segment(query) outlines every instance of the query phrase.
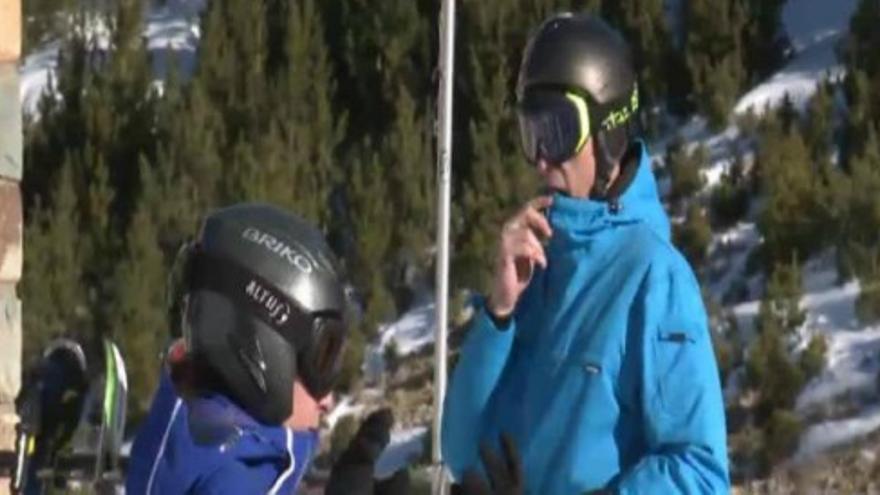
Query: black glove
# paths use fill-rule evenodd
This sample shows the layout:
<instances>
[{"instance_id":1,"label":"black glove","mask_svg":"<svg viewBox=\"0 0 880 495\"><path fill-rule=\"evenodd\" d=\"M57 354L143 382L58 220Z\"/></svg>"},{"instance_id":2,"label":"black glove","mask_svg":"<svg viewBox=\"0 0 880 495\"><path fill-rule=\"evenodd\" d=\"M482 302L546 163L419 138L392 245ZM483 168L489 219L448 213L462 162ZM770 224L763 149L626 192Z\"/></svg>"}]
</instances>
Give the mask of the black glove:
<instances>
[{"instance_id":1,"label":"black glove","mask_svg":"<svg viewBox=\"0 0 880 495\"><path fill-rule=\"evenodd\" d=\"M483 442L480 447L480 454L489 482L485 481L476 470L472 469L465 472L461 483L452 486L452 495L523 495L525 482L521 462L521 458L513 440L506 434L501 434L501 443L503 459Z\"/></svg>"},{"instance_id":2,"label":"black glove","mask_svg":"<svg viewBox=\"0 0 880 495\"><path fill-rule=\"evenodd\" d=\"M371 414L361 425L354 437L333 467L325 489L325 495L408 495L409 489L408 471L402 469L389 479L381 481L373 480L374 463L390 441L390 430L393 424L393 415L389 409L381 409Z\"/></svg>"}]
</instances>

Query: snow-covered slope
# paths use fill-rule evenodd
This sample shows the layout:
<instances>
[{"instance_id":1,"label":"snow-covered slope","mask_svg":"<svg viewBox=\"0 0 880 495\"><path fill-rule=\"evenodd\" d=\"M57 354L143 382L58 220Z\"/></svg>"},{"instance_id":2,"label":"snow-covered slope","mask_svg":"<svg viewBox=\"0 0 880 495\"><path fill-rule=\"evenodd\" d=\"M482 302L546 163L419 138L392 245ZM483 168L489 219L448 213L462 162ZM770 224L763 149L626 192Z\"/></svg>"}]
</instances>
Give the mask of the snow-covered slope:
<instances>
[{"instance_id":1,"label":"snow-covered slope","mask_svg":"<svg viewBox=\"0 0 880 495\"><path fill-rule=\"evenodd\" d=\"M156 83L160 85L171 60L176 60L181 75L190 75L194 69L196 48L200 34L199 27L199 14L204 8L205 0L167 0L163 2L152 2L144 16L145 22L144 33L152 59ZM51 74L56 70L60 41L49 43L25 57L20 68L20 95L23 109L27 113L34 114L40 96L49 83ZM94 23L94 27L90 28L91 33L99 38L99 46L106 43L106 29L102 28L101 23Z\"/></svg>"},{"instance_id":2,"label":"snow-covered slope","mask_svg":"<svg viewBox=\"0 0 880 495\"><path fill-rule=\"evenodd\" d=\"M735 108L736 113L746 112L751 108L758 114L763 113L766 106L775 107L781 103L787 93L796 107L801 109L815 92L817 83L826 78L837 80L843 75L844 69L837 56L836 47L848 29L848 22L857 5L857 0L787 0L783 13L783 23L795 50L795 55L784 68L741 98Z\"/></svg>"},{"instance_id":3,"label":"snow-covered slope","mask_svg":"<svg viewBox=\"0 0 880 495\"><path fill-rule=\"evenodd\" d=\"M797 412L809 419L826 405L847 400L855 402L849 412L807 426L796 458L803 459L880 428L880 405L869 401L876 396L880 348L880 326L861 327L855 317L853 305L860 289L854 281L837 286L837 273L827 256L812 260L804 269L804 296L802 304L808 316L801 333L802 346L813 334L820 333L828 337L827 367L807 386L797 401ZM760 114L765 108L779 106L787 93L797 108L802 108L815 91L818 82L826 78L840 79L844 69L835 50L847 32L849 20L859 0L788 0L783 11L783 22L794 49L792 57L779 71L744 94L735 105L734 114L741 114L751 109ZM749 253L761 243L760 235L753 221L745 221L724 232L715 233L710 249L709 292L719 300L738 284L745 283L746 300L730 308L739 320L741 328L748 333L759 306L761 275L746 277L744 273ZM180 61L184 74L192 70L199 36L198 15L206 0L169 0L151 7L145 16L145 32L158 81L165 74L170 54ZM426 293L410 311L379 329L380 341L368 355L368 368L381 370L382 350L392 342L401 355L409 355L433 343L435 308L432 295ZM709 153L709 163L703 171L708 189L714 186L740 153L748 161L753 154L751 146L734 124L718 133L709 130L704 119L696 116L675 131L690 146L704 145ZM58 43L53 43L29 55L21 67L21 95L26 109L31 113L57 62ZM391 445L376 467L380 476L389 473L421 451L426 428L421 427L394 432ZM365 407L350 398L344 398L327 420L332 425L342 416L361 413ZM669 137L650 144L656 159L661 160ZM669 12L678 12L681 0L667 0Z\"/></svg>"},{"instance_id":4,"label":"snow-covered slope","mask_svg":"<svg viewBox=\"0 0 880 495\"><path fill-rule=\"evenodd\" d=\"M416 305L396 321L385 326L380 327L381 343L383 347L393 342L400 355L408 355L434 342L434 334L436 327L436 307L432 296L423 298L421 303Z\"/></svg>"},{"instance_id":5,"label":"snow-covered slope","mask_svg":"<svg viewBox=\"0 0 880 495\"><path fill-rule=\"evenodd\" d=\"M843 416L809 425L802 437L796 459L802 460L830 448L843 444L880 428L880 410L877 403L880 365L880 326L861 326L855 315L854 305L859 293L858 283L852 282L838 285L837 271L829 252L810 261L803 269L804 296L801 303L808 316L800 334L802 347L814 333L825 335L828 345L826 368L806 386L797 401L796 409L806 419L822 414L823 409L840 409L845 401L849 409ZM741 113L752 107L760 114L766 106L777 107L788 93L796 108L803 108L814 93L819 82L826 78L836 80L844 75L844 67L838 57L837 46L847 33L849 20L857 5L857 0L787 0L783 14L783 21L796 52L789 63L766 81L754 88L739 100L734 112ZM742 266L743 255L741 250L734 254L729 271L714 281L713 288L726 289ZM733 310L741 324L747 330L759 307L759 300L738 304ZM716 238L716 245L722 236L732 236L739 241L747 227L741 226ZM747 244L756 245L761 240L756 236L746 236Z\"/></svg>"},{"instance_id":6,"label":"snow-covered slope","mask_svg":"<svg viewBox=\"0 0 880 495\"><path fill-rule=\"evenodd\" d=\"M812 274L808 272L805 278L806 292L801 304L807 309L806 333L823 333L828 339L827 365L824 372L809 384L798 399L797 409L803 411L837 400L844 396L854 400L861 397L876 397L878 386L877 378L880 371L880 325L862 327L859 323L854 310L855 301L859 293L859 283L851 282L841 286L835 286L836 273L832 268Z\"/></svg>"},{"instance_id":7,"label":"snow-covered slope","mask_svg":"<svg viewBox=\"0 0 880 495\"><path fill-rule=\"evenodd\" d=\"M806 313L806 320L800 331L800 344L805 345L813 335L820 334L826 337L828 344L825 369L807 385L797 400L796 409L805 415L842 398L856 399L876 397L878 384L877 379L880 368L880 325L861 326L855 314L855 302L859 292L859 284L853 281L837 286L837 274L831 257L826 255L810 261L802 270L804 295L801 301L801 307ZM736 305L733 310L739 321L741 329L748 335L761 303L755 300Z\"/></svg>"},{"instance_id":8,"label":"snow-covered slope","mask_svg":"<svg viewBox=\"0 0 880 495\"><path fill-rule=\"evenodd\" d=\"M374 469L375 476L380 480L391 476L402 466L409 465L418 459L423 453L429 431L427 427L417 427L404 430L399 430L392 432L390 443L377 460Z\"/></svg>"},{"instance_id":9,"label":"snow-covered slope","mask_svg":"<svg viewBox=\"0 0 880 495\"><path fill-rule=\"evenodd\" d=\"M876 397L877 377L880 370L880 326L863 328L855 318L854 305L860 289L855 281L838 286L833 258L827 253L809 262L803 269L804 291L802 306L808 315L800 334L802 347L815 334L822 334L828 339L827 366L804 390L797 402L797 412L808 419L818 414L817 409L843 398ZM849 20L857 4L857 0L789 0L784 8L783 21L795 52L787 64L775 74L742 96L736 104L734 113L743 113L753 106L756 113L779 105L787 93L797 107L803 107L815 91L817 83L826 78L839 79L843 74L843 67L837 56L836 46L847 32ZM745 276L747 256L762 242L754 221L744 221L724 232L715 233L710 248L709 292L719 300L738 285L748 299L731 307L745 333L749 335L759 307L763 278L761 274ZM748 162L753 158L753 143L749 143L734 124L716 134L710 131L704 119L696 116L675 131L692 148L702 144L709 153L709 165L703 170L707 190L714 186L739 154ZM848 414L807 426L796 458L803 459L880 428L880 406L868 402L854 407ZM404 315L399 321L384 328L381 341L386 344L394 339L403 354L431 342L433 335L433 304L425 304ZM670 137L651 143L655 159L661 160Z\"/></svg>"},{"instance_id":10,"label":"snow-covered slope","mask_svg":"<svg viewBox=\"0 0 880 495\"><path fill-rule=\"evenodd\" d=\"M787 0L783 12L783 25L790 38L794 53L786 65L770 77L741 96L734 107L733 115L743 114L751 110L757 115L763 114L766 109L779 107L787 94L796 108L803 109L816 90L819 83L825 79L838 80L844 75L844 67L838 58L837 47L847 32L849 20L857 5L857 0ZM671 134L682 138L691 151L698 145L703 145L709 153L709 165L702 171L708 189L718 183L723 174L734 163L737 153L748 163L753 157L753 153L736 126L732 125L719 132L710 132L704 117L694 117ZM662 162L664 150L672 136L667 136L651 144L655 160Z\"/></svg>"},{"instance_id":11,"label":"snow-covered slope","mask_svg":"<svg viewBox=\"0 0 880 495\"><path fill-rule=\"evenodd\" d=\"M845 419L825 421L811 426L802 434L797 452L794 457L795 462L807 461L819 454L832 448L840 446L865 437L872 432L880 430L880 404L876 404L866 408L856 415Z\"/></svg>"}]
</instances>

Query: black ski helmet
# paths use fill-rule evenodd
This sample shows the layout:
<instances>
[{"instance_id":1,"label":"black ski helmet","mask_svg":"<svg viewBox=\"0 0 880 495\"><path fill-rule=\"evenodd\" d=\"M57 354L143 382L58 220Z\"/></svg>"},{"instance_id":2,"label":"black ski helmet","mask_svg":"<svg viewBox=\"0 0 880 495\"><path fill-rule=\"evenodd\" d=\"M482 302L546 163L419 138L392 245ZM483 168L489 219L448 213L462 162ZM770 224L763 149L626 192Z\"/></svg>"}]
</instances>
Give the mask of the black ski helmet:
<instances>
[{"instance_id":1,"label":"black ski helmet","mask_svg":"<svg viewBox=\"0 0 880 495\"><path fill-rule=\"evenodd\" d=\"M522 104L533 91L540 90L572 91L586 99L589 115L590 133L595 139L598 170L595 191L604 191L614 165L623 155L629 144L638 107L638 84L631 49L620 33L596 16L583 14L561 13L552 16L543 22L531 37L525 49L519 72L516 90L518 103Z\"/></svg>"},{"instance_id":2,"label":"black ski helmet","mask_svg":"<svg viewBox=\"0 0 880 495\"><path fill-rule=\"evenodd\" d=\"M316 400L329 393L339 369L346 331L344 289L336 259L319 230L301 218L268 204L238 204L214 211L204 219L197 239L182 248L178 262L184 287L179 293L183 299L180 324L189 353L217 376L223 389L250 414L262 423L279 424L292 412L292 386L296 377Z\"/></svg>"}]
</instances>

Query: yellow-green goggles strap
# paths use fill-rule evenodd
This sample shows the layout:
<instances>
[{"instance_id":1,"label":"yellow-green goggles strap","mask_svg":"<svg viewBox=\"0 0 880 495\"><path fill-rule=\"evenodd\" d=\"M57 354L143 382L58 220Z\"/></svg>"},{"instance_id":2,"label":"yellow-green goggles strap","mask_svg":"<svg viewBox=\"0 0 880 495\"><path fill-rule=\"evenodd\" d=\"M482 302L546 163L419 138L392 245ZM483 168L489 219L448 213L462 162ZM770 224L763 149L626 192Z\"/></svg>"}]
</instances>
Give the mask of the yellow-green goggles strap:
<instances>
[{"instance_id":1,"label":"yellow-green goggles strap","mask_svg":"<svg viewBox=\"0 0 880 495\"><path fill-rule=\"evenodd\" d=\"M584 146L590 135L590 117L586 101L580 96L571 92L566 92L565 94L566 98L572 102L577 110L578 116L580 123L580 133L575 150L577 154Z\"/></svg>"}]
</instances>

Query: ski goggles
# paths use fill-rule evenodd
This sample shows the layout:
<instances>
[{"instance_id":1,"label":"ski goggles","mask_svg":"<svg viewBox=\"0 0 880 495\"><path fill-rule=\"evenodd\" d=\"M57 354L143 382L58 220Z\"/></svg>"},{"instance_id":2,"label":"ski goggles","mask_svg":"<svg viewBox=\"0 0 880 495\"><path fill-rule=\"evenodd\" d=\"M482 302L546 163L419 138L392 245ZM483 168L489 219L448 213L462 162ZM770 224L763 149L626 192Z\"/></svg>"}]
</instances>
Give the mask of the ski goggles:
<instances>
[{"instance_id":1,"label":"ski goggles","mask_svg":"<svg viewBox=\"0 0 880 495\"><path fill-rule=\"evenodd\" d=\"M347 332L347 326L342 315L335 312L308 313L303 311L274 285L261 277L229 260L224 260L196 248L191 259L190 280L190 290L205 289L220 293L230 299L236 307L242 308L276 331L291 344L295 352L297 377L312 396L319 400L331 392L340 372Z\"/></svg>"},{"instance_id":2,"label":"ski goggles","mask_svg":"<svg viewBox=\"0 0 880 495\"><path fill-rule=\"evenodd\" d=\"M542 159L553 165L559 165L579 153L590 137L590 116L586 100L581 96L574 93L547 90L531 92L519 105L517 111L523 153L530 163L535 164Z\"/></svg>"}]
</instances>

